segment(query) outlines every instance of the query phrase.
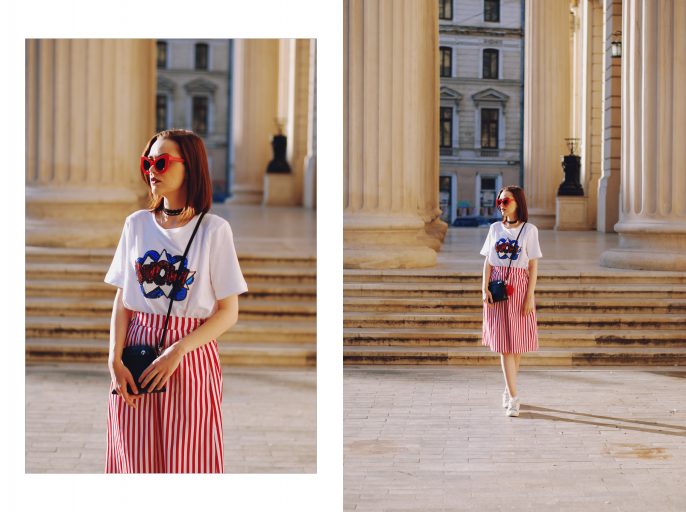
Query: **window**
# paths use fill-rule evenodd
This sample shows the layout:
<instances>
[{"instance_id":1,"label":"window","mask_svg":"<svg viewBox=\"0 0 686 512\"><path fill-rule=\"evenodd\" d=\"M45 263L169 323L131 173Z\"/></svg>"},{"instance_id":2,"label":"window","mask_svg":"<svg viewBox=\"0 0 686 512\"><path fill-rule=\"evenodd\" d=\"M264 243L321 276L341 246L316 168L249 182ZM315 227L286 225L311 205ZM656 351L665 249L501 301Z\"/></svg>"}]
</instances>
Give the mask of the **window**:
<instances>
[{"instance_id":1,"label":"window","mask_svg":"<svg viewBox=\"0 0 686 512\"><path fill-rule=\"evenodd\" d=\"M156 97L156 131L161 131L167 129L168 103L168 98L166 94L158 94Z\"/></svg>"},{"instance_id":2,"label":"window","mask_svg":"<svg viewBox=\"0 0 686 512\"><path fill-rule=\"evenodd\" d=\"M192 101L192 130L199 134L207 134L208 128L208 98L205 96L193 96Z\"/></svg>"},{"instance_id":3,"label":"window","mask_svg":"<svg viewBox=\"0 0 686 512\"><path fill-rule=\"evenodd\" d=\"M452 148L452 118L453 116L452 111L452 107L440 107L440 148Z\"/></svg>"},{"instance_id":4,"label":"window","mask_svg":"<svg viewBox=\"0 0 686 512\"><path fill-rule=\"evenodd\" d=\"M167 69L167 43L163 41L157 41L157 69Z\"/></svg>"},{"instance_id":5,"label":"window","mask_svg":"<svg viewBox=\"0 0 686 512\"><path fill-rule=\"evenodd\" d=\"M448 47L440 47L440 77L452 77L452 48Z\"/></svg>"},{"instance_id":6,"label":"window","mask_svg":"<svg viewBox=\"0 0 686 512\"><path fill-rule=\"evenodd\" d=\"M484 22L500 22L500 0L484 0Z\"/></svg>"},{"instance_id":7,"label":"window","mask_svg":"<svg viewBox=\"0 0 686 512\"><path fill-rule=\"evenodd\" d=\"M481 111L481 148L492 149L498 149L499 117L499 109L483 108Z\"/></svg>"},{"instance_id":8,"label":"window","mask_svg":"<svg viewBox=\"0 0 686 512\"><path fill-rule=\"evenodd\" d=\"M439 19L444 20L452 20L453 16L452 11L452 0L438 0L439 15Z\"/></svg>"},{"instance_id":9,"label":"window","mask_svg":"<svg viewBox=\"0 0 686 512\"><path fill-rule=\"evenodd\" d=\"M208 70L208 45L204 43L199 43L195 45L195 70Z\"/></svg>"},{"instance_id":10,"label":"window","mask_svg":"<svg viewBox=\"0 0 686 512\"><path fill-rule=\"evenodd\" d=\"M497 189L497 178L495 177L480 176L479 203L482 215L490 215L494 212Z\"/></svg>"},{"instance_id":11,"label":"window","mask_svg":"<svg viewBox=\"0 0 686 512\"><path fill-rule=\"evenodd\" d=\"M499 61L499 51L495 49L485 49L483 52L483 79L498 79Z\"/></svg>"}]
</instances>

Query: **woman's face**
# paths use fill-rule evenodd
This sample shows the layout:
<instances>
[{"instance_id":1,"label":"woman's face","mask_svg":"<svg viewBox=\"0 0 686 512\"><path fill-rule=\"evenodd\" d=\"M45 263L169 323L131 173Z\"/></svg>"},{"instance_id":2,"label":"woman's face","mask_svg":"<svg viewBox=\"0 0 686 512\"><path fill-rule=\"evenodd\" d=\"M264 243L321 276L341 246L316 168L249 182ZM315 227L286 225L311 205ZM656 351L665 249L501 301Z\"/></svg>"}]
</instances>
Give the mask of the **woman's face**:
<instances>
[{"instance_id":1,"label":"woman's face","mask_svg":"<svg viewBox=\"0 0 686 512\"><path fill-rule=\"evenodd\" d=\"M171 161L167 170L161 174L151 167L150 182L153 193L158 196L162 196L179 191L185 184L185 166L183 162ZM178 145L175 141L168 139L158 139L154 143L151 148L148 156L153 158L166 153L172 156L182 158Z\"/></svg>"},{"instance_id":2,"label":"woman's face","mask_svg":"<svg viewBox=\"0 0 686 512\"><path fill-rule=\"evenodd\" d=\"M513 194L509 191L505 190L499 195L499 200L503 202L498 205L498 209L499 208L503 216L508 218L511 220L515 220L516 218L517 205L514 198Z\"/></svg>"}]
</instances>

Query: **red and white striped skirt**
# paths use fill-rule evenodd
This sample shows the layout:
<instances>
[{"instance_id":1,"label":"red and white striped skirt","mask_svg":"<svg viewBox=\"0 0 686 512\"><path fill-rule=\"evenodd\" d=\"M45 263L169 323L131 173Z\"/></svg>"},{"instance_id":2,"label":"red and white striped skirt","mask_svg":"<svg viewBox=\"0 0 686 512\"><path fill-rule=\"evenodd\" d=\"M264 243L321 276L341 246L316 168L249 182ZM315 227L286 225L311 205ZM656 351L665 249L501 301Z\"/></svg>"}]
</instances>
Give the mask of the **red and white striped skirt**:
<instances>
[{"instance_id":1,"label":"red and white striped skirt","mask_svg":"<svg viewBox=\"0 0 686 512\"><path fill-rule=\"evenodd\" d=\"M185 355L177 369L166 383L166 392L146 394L137 401L137 409L130 408L120 396L110 394L108 411L107 432L106 473L223 473L223 438L221 405L222 397L222 376L216 340L212 341ZM136 312L129 325L126 337L126 345L143 344L155 345L161 336L166 315L158 315ZM166 348L204 323L203 319L176 317L170 316L164 347Z\"/></svg>"},{"instance_id":2,"label":"red and white striped skirt","mask_svg":"<svg viewBox=\"0 0 686 512\"><path fill-rule=\"evenodd\" d=\"M520 353L538 350L538 337L536 315L535 309L528 315L522 315L522 307L528 287L528 269L512 267L510 271L508 283L512 288L508 292L508 300L497 302L492 306L484 303L483 314L482 344L488 346L493 352L504 353ZM507 267L497 266L492 268L490 280L504 280L507 272Z\"/></svg>"}]
</instances>

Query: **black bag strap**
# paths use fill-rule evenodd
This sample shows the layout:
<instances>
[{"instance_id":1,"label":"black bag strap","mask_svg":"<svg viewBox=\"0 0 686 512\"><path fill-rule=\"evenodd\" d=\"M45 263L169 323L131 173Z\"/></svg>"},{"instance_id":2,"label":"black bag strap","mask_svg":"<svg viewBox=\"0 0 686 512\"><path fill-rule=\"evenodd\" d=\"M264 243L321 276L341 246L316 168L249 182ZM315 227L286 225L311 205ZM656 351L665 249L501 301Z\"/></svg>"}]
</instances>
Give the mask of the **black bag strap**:
<instances>
[{"instance_id":1,"label":"black bag strap","mask_svg":"<svg viewBox=\"0 0 686 512\"><path fill-rule=\"evenodd\" d=\"M165 320L162 334L159 342L156 348L157 348L158 356L162 349L166 335L168 323L174 300L173 298L173 294L176 290L178 283L174 282L170 296L170 300L167 314ZM186 259L188 252L204 216L206 212L203 211L200 216L197 222L183 254L182 261Z\"/></svg>"},{"instance_id":2,"label":"black bag strap","mask_svg":"<svg viewBox=\"0 0 686 512\"><path fill-rule=\"evenodd\" d=\"M515 251L517 250L518 246L518 240L524 229L524 227L527 221L525 221L522 225L515 242ZM511 255L506 276L505 281L507 281L509 277L511 265L512 265L512 257Z\"/></svg>"}]
</instances>

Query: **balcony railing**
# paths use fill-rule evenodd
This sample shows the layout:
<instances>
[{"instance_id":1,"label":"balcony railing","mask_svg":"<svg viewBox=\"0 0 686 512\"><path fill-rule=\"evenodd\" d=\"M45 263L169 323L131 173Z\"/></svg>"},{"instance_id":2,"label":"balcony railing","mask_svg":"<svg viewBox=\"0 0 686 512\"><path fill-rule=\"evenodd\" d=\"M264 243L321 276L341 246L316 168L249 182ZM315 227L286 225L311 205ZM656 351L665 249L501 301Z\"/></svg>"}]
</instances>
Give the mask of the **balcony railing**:
<instances>
[{"instance_id":1,"label":"balcony railing","mask_svg":"<svg viewBox=\"0 0 686 512\"><path fill-rule=\"evenodd\" d=\"M498 148L463 147L451 147L453 148L440 147L440 157L458 157L467 159L472 158L493 158L506 159L510 161L519 161L520 153L520 148L516 147Z\"/></svg>"}]
</instances>

